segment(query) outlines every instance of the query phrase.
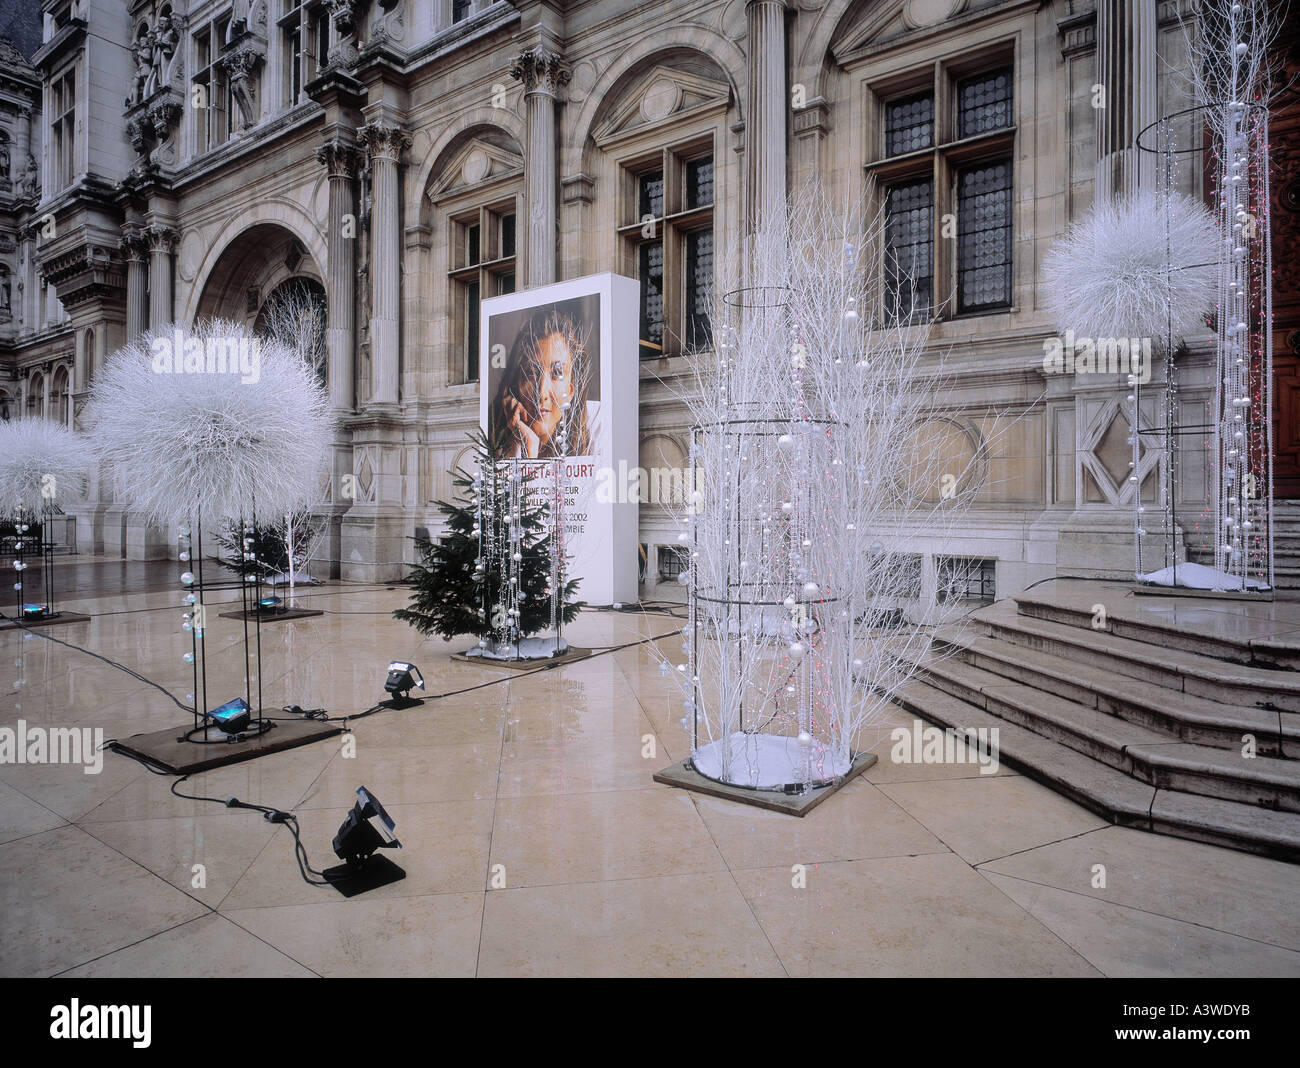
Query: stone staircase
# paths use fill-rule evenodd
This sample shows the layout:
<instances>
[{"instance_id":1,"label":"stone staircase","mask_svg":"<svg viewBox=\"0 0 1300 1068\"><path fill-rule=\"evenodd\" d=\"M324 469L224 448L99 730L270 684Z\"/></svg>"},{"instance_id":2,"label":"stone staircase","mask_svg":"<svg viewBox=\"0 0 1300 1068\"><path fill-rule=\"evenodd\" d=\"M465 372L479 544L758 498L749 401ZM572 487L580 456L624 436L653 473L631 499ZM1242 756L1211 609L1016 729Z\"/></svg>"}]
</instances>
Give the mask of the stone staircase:
<instances>
[{"instance_id":1,"label":"stone staircase","mask_svg":"<svg viewBox=\"0 0 1300 1068\"><path fill-rule=\"evenodd\" d=\"M916 663L917 673L894 696L904 709L947 728L998 727L1001 759L1116 823L1300 862L1300 606L1284 606L1296 616L1296 629L1250 616L1259 606L1226 601L1170 604L1174 599L1138 599L1115 585L1056 582L1048 593L1029 592L979 611L964 622L937 630L931 649ZM1093 602L1109 604L1103 627L1094 628ZM1246 735L1253 737L1255 757L1244 756Z\"/></svg>"},{"instance_id":2,"label":"stone staircase","mask_svg":"<svg viewBox=\"0 0 1300 1068\"><path fill-rule=\"evenodd\" d=\"M1273 505L1274 529L1274 561L1275 587L1280 590L1300 590L1300 501L1275 500ZM1189 535L1187 539L1187 556L1189 560L1211 566L1215 563L1213 547L1202 539L1198 541Z\"/></svg>"}]
</instances>

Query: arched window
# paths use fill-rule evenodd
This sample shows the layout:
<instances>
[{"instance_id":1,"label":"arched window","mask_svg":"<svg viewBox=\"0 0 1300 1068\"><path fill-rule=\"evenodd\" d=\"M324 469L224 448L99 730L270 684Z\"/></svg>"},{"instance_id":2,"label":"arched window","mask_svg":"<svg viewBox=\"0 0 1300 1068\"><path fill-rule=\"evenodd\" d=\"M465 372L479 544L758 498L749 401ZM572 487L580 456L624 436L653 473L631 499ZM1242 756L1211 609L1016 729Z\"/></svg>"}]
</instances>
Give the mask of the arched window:
<instances>
[{"instance_id":1,"label":"arched window","mask_svg":"<svg viewBox=\"0 0 1300 1068\"><path fill-rule=\"evenodd\" d=\"M328 385L328 354L326 338L327 318L327 299L323 285L314 279L299 276L287 279L275 287L262 304L254 323L254 332L259 336L277 338L292 346L314 368L322 385Z\"/></svg>"},{"instance_id":2,"label":"arched window","mask_svg":"<svg viewBox=\"0 0 1300 1068\"><path fill-rule=\"evenodd\" d=\"M61 366L53 373L52 378L49 409L49 417L56 422L66 425L68 421L69 399L69 374L66 366Z\"/></svg>"},{"instance_id":3,"label":"arched window","mask_svg":"<svg viewBox=\"0 0 1300 1068\"><path fill-rule=\"evenodd\" d=\"M448 361L451 382L473 382L479 379L480 307L484 299L514 292L518 284L519 205L522 192L523 158L516 142L502 130L481 127L447 150L433 172L427 193L437 216L435 231L447 237L435 253L437 264L432 274L446 279Z\"/></svg>"},{"instance_id":4,"label":"arched window","mask_svg":"<svg viewBox=\"0 0 1300 1068\"><path fill-rule=\"evenodd\" d=\"M44 413L44 397L46 385L45 377L39 373L35 373L29 378L25 418L42 418Z\"/></svg>"}]
</instances>

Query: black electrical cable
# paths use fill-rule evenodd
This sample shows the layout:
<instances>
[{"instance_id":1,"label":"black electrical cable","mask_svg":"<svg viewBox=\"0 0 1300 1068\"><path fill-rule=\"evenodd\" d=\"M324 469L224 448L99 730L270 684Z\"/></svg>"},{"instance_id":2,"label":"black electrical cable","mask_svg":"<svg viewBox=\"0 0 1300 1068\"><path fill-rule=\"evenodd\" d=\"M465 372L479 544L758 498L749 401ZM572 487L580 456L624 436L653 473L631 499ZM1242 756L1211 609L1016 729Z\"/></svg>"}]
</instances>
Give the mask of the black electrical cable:
<instances>
[{"instance_id":1,"label":"black electrical cable","mask_svg":"<svg viewBox=\"0 0 1300 1068\"><path fill-rule=\"evenodd\" d=\"M301 833L297 818L292 812L242 801L233 796L224 799L184 793L178 790L179 785L188 779L189 775L184 775L172 782L171 791L177 797L190 800L220 804L225 807L260 812L269 823L286 826L295 840L295 857L301 876L308 885L319 886L332 885L323 873L312 867L301 837Z\"/></svg>"},{"instance_id":2,"label":"black electrical cable","mask_svg":"<svg viewBox=\"0 0 1300 1068\"><path fill-rule=\"evenodd\" d=\"M162 685L119 662L80 646L58 639L39 629L30 627L20 620L0 612L0 619L9 620L24 630L47 640L83 653L99 660L126 673L132 677L158 690L164 694L183 711L193 714L194 708L184 704Z\"/></svg>"}]
</instances>

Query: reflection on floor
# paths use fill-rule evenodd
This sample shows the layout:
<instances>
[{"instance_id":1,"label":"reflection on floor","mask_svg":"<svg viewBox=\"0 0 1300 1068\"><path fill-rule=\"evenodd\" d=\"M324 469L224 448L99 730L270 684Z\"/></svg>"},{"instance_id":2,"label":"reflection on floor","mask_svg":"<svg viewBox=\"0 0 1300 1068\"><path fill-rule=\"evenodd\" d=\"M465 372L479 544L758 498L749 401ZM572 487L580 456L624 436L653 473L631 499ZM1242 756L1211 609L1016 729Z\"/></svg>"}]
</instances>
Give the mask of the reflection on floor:
<instances>
[{"instance_id":1,"label":"reflection on floor","mask_svg":"<svg viewBox=\"0 0 1300 1068\"><path fill-rule=\"evenodd\" d=\"M1060 796L1004 768L989 776L976 763L906 764L891 760L890 726L913 723L900 712L866 740L881 756L876 767L802 820L654 785L651 774L685 756L676 686L644 644L528 676L451 661L460 644L423 639L388 615L405 597L384 587L327 586L302 600L326 615L263 628L266 702L357 713L379 700L388 659L411 659L439 693L505 680L413 709L356 720L352 734L191 778L182 790L293 809L314 866L334 864L330 841L360 784L373 790L397 822L405 879L350 900L300 880L288 831L250 813L173 797L168 779L111 754L97 775L69 765L0 765L0 974L18 975L1300 975L1300 867L1109 825ZM0 726L102 728L106 739L181 723L185 718L164 694L122 671L33 634L0 634ZM94 617L56 635L126 664L183 699L191 687L175 590L92 597L65 602ZM607 648L681 625L666 615L588 612L567 633L575 644ZM210 687L240 693L239 623L211 627Z\"/></svg>"}]
</instances>

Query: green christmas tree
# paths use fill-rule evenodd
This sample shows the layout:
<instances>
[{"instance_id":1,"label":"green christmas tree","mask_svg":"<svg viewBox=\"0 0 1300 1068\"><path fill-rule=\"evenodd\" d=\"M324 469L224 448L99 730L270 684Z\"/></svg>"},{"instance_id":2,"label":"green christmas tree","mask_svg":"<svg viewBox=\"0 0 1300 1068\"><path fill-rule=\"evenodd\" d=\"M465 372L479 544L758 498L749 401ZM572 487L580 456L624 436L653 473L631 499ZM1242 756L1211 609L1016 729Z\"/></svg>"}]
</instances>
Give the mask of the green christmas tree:
<instances>
[{"instance_id":1,"label":"green christmas tree","mask_svg":"<svg viewBox=\"0 0 1300 1068\"><path fill-rule=\"evenodd\" d=\"M480 554L479 509L475 502L476 489L482 488L488 536L502 543L511 497L507 475L492 479L489 444L481 431L473 436L479 474L455 473L456 501L437 503L446 520L446 533L438 540L416 537L419 562L413 565L410 580L413 590L409 607L397 610L392 614L426 635L435 633L448 639L465 633L504 645L551 628L551 581L553 536L547 525L550 509L546 503L528 503L526 494L520 493L519 519L521 531L517 568L520 592L518 623L507 613L514 601L506 595L511 567L503 552ZM572 600L580 581L575 578L562 583L559 604L563 624L571 623L585 603Z\"/></svg>"}]
</instances>

